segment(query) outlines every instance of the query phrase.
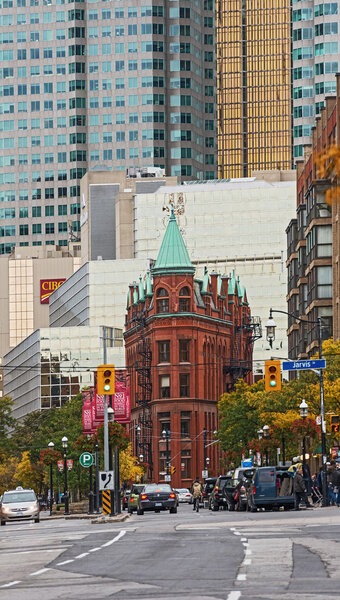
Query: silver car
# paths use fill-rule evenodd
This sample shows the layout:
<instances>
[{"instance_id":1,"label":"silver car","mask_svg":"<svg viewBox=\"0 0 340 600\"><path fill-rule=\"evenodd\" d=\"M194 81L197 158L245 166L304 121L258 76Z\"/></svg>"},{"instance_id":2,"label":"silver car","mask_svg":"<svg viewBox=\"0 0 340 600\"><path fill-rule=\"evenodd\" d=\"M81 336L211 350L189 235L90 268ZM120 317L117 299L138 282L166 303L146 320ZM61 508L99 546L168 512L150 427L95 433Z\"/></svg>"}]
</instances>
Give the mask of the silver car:
<instances>
[{"instance_id":1,"label":"silver car","mask_svg":"<svg viewBox=\"0 0 340 600\"><path fill-rule=\"evenodd\" d=\"M12 491L5 491L1 499L0 512L1 526L5 525L7 521L24 520L34 519L35 523L39 523L40 519L40 508L35 493L32 489L23 489L22 487L18 487Z\"/></svg>"},{"instance_id":2,"label":"silver car","mask_svg":"<svg viewBox=\"0 0 340 600\"><path fill-rule=\"evenodd\" d=\"M178 497L178 501L180 502L192 504L193 500L192 494L190 493L189 489L185 488L176 488L175 491Z\"/></svg>"}]
</instances>

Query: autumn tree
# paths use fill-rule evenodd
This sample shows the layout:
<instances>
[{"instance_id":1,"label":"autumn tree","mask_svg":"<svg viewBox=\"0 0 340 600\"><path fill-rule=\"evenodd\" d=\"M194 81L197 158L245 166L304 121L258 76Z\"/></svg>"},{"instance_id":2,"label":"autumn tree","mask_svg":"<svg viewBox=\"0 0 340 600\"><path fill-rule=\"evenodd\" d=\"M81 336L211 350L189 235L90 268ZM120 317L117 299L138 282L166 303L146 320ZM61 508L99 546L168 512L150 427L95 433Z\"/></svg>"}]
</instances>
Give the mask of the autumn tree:
<instances>
[{"instance_id":1,"label":"autumn tree","mask_svg":"<svg viewBox=\"0 0 340 600\"><path fill-rule=\"evenodd\" d=\"M326 202L331 205L339 201L340 195L340 147L336 145L330 145L316 156L317 172L318 178L327 180L329 183L329 187L326 192Z\"/></svg>"}]
</instances>

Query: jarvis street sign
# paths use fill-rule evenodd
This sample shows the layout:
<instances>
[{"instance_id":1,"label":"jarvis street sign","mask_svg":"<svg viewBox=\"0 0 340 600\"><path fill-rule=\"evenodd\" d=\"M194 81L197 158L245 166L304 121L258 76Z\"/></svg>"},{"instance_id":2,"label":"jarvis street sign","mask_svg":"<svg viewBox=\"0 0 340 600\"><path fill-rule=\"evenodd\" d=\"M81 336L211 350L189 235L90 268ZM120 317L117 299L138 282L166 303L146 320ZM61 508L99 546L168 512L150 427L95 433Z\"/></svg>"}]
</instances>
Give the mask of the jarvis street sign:
<instances>
[{"instance_id":1,"label":"jarvis street sign","mask_svg":"<svg viewBox=\"0 0 340 600\"><path fill-rule=\"evenodd\" d=\"M326 369L326 359L318 359L316 360L310 360L288 361L282 361L282 367L283 371L301 370L316 369Z\"/></svg>"}]
</instances>

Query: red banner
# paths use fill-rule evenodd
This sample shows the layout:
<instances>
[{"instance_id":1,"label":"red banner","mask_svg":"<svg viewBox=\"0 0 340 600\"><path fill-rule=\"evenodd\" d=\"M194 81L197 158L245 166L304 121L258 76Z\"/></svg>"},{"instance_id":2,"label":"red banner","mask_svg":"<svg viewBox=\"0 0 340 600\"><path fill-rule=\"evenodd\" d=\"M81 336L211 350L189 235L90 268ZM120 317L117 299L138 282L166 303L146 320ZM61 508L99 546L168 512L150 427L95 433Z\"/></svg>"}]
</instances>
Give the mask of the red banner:
<instances>
[{"instance_id":1,"label":"red banner","mask_svg":"<svg viewBox=\"0 0 340 600\"><path fill-rule=\"evenodd\" d=\"M113 405L114 411L114 418L116 422L123 423L130 423L131 419L130 391L130 385L129 374L127 370L120 369L115 371L115 392Z\"/></svg>"},{"instance_id":2,"label":"red banner","mask_svg":"<svg viewBox=\"0 0 340 600\"><path fill-rule=\"evenodd\" d=\"M87 434L88 433L93 433L92 418L92 411L91 392L87 391L82 393L83 399L82 415L83 417L83 433Z\"/></svg>"},{"instance_id":3,"label":"red banner","mask_svg":"<svg viewBox=\"0 0 340 600\"><path fill-rule=\"evenodd\" d=\"M62 279L46 279L40 280L40 303L48 304L49 302L49 297L53 291L55 291L66 279L64 278Z\"/></svg>"},{"instance_id":4,"label":"red banner","mask_svg":"<svg viewBox=\"0 0 340 600\"><path fill-rule=\"evenodd\" d=\"M113 398L114 420L119 423L123 424L130 423L131 419L130 384L128 371L124 369L115 370L115 393ZM83 418L83 434L94 433L97 427L104 422L104 400L105 396L97 394L95 389L92 386L90 389L82 392L83 406L82 410Z\"/></svg>"},{"instance_id":5,"label":"red banner","mask_svg":"<svg viewBox=\"0 0 340 600\"><path fill-rule=\"evenodd\" d=\"M104 395L97 395L97 393L94 393L95 414L95 417L98 421L103 422L104 416Z\"/></svg>"}]
</instances>

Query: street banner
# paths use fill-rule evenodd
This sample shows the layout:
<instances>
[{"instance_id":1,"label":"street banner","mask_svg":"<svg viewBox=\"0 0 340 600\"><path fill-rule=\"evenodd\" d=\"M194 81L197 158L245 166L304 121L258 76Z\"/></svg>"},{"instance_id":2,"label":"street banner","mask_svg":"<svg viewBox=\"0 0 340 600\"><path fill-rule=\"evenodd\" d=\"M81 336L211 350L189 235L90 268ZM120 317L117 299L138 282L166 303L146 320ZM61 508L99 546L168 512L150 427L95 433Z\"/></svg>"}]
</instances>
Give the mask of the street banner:
<instances>
[{"instance_id":1,"label":"street banner","mask_svg":"<svg viewBox=\"0 0 340 600\"><path fill-rule=\"evenodd\" d=\"M92 418L92 429L93 431L97 429L97 428L104 420L104 418L97 419L96 416L96 409L95 400L94 397L91 404Z\"/></svg>"},{"instance_id":2,"label":"street banner","mask_svg":"<svg viewBox=\"0 0 340 600\"><path fill-rule=\"evenodd\" d=\"M119 369L115 371L115 391L113 407L114 409L114 415L115 421L123 424L132 422L131 421L130 388L130 383L129 374L127 370L123 369Z\"/></svg>"},{"instance_id":3,"label":"street banner","mask_svg":"<svg viewBox=\"0 0 340 600\"><path fill-rule=\"evenodd\" d=\"M92 420L92 408L91 395L89 391L84 391L86 392L82 392L83 404L82 410L83 422L83 433L85 434L89 433L93 433Z\"/></svg>"},{"instance_id":4,"label":"street banner","mask_svg":"<svg viewBox=\"0 0 340 600\"><path fill-rule=\"evenodd\" d=\"M64 468L64 462L63 460L59 460L58 462L57 460L57 466L59 471L62 472Z\"/></svg>"},{"instance_id":5,"label":"street banner","mask_svg":"<svg viewBox=\"0 0 340 600\"><path fill-rule=\"evenodd\" d=\"M73 466L73 459L67 459L66 464L67 462L67 468L68 470L72 470Z\"/></svg>"},{"instance_id":6,"label":"street banner","mask_svg":"<svg viewBox=\"0 0 340 600\"><path fill-rule=\"evenodd\" d=\"M95 414L95 419L99 421L99 422L103 422L104 418L104 395L98 395L95 390L94 392L94 396Z\"/></svg>"}]
</instances>

